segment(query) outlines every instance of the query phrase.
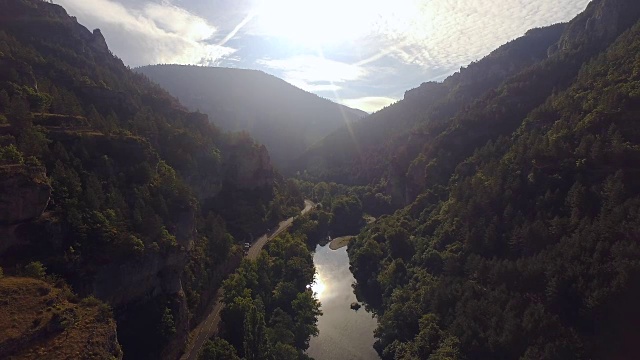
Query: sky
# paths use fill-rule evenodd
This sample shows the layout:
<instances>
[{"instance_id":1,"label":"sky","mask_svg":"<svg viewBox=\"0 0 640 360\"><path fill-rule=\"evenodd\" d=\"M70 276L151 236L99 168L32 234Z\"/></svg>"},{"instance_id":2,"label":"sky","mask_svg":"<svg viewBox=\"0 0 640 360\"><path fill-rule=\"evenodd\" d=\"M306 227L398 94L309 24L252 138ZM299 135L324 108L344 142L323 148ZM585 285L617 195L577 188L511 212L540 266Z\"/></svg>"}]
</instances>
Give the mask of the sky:
<instances>
[{"instance_id":1,"label":"sky","mask_svg":"<svg viewBox=\"0 0 640 360\"><path fill-rule=\"evenodd\" d=\"M440 81L470 63L482 58L501 45L523 35L529 29L568 21L586 8L590 0L54 0L89 29L100 28L112 52L131 67L153 64L190 64L255 69L277 76L303 89L348 106L372 112L403 98L404 92L428 81Z\"/></svg>"}]
</instances>

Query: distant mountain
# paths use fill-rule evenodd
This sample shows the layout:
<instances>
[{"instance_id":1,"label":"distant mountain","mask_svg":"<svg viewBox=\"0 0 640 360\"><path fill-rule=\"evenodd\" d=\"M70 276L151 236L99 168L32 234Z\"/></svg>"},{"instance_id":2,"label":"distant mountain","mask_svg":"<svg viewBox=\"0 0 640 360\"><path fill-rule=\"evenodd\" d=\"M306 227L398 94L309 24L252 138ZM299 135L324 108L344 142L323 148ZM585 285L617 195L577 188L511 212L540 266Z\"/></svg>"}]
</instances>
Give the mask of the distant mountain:
<instances>
[{"instance_id":1,"label":"distant mountain","mask_svg":"<svg viewBox=\"0 0 640 360\"><path fill-rule=\"evenodd\" d=\"M260 71L242 69L173 65L156 65L134 69L159 84L192 110L198 110L209 115L210 119L218 126L227 131L246 131L254 138L265 145L269 151L271 158L277 166L283 167L314 143L339 128L366 116L365 112L340 105L298 88L276 77Z\"/></svg>"}]
</instances>

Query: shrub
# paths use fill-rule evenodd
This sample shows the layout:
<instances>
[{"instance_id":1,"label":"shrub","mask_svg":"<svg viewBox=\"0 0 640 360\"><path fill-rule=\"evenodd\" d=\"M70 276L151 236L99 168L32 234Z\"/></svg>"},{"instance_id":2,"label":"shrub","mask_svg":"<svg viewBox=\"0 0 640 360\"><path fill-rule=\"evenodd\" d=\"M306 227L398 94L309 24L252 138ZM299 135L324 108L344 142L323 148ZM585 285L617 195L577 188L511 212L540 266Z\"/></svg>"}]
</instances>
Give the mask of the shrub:
<instances>
[{"instance_id":1,"label":"shrub","mask_svg":"<svg viewBox=\"0 0 640 360\"><path fill-rule=\"evenodd\" d=\"M44 279L46 275L46 268L41 262L35 261L37 262L32 262L26 265L24 269L24 276L25 276L38 279Z\"/></svg>"},{"instance_id":2,"label":"shrub","mask_svg":"<svg viewBox=\"0 0 640 360\"><path fill-rule=\"evenodd\" d=\"M102 304L102 303L100 300L93 296L89 296L81 300L80 305L84 307L96 307Z\"/></svg>"},{"instance_id":3,"label":"shrub","mask_svg":"<svg viewBox=\"0 0 640 360\"><path fill-rule=\"evenodd\" d=\"M0 147L0 165L11 164L23 164L24 162L23 154L21 153L15 145L12 144L4 147Z\"/></svg>"}]
</instances>

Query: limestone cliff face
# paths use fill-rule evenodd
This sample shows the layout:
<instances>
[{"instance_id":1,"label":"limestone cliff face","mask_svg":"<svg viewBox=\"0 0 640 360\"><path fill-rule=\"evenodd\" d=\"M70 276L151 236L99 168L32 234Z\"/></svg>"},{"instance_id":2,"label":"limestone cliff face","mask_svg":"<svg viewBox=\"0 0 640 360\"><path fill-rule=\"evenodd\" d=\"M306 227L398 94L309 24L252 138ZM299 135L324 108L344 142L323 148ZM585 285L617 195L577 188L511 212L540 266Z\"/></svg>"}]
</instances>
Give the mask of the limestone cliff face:
<instances>
[{"instance_id":1,"label":"limestone cliff face","mask_svg":"<svg viewBox=\"0 0 640 360\"><path fill-rule=\"evenodd\" d=\"M61 6L47 2L43 1L39 2L33 2L26 6L12 2L2 3L3 9L3 15L9 18L21 20L26 24L28 23L31 28L37 30L40 22L49 27L47 23L52 20L65 24L70 33L60 33L60 41L64 44L73 44L76 49L81 52L84 46L88 45L92 49L106 54L110 53L105 40L100 30L90 31L77 22L76 18L68 15L65 9ZM33 15L37 13L37 18Z\"/></svg>"},{"instance_id":2,"label":"limestone cliff face","mask_svg":"<svg viewBox=\"0 0 640 360\"><path fill-rule=\"evenodd\" d=\"M13 246L19 242L19 237L15 235L19 225L39 218L49 203L52 189L46 176L45 169L41 167L35 167L23 165L6 165L0 167L0 253Z\"/></svg>"},{"instance_id":3,"label":"limestone cliff face","mask_svg":"<svg viewBox=\"0 0 640 360\"><path fill-rule=\"evenodd\" d=\"M109 53L110 51L108 47L105 39L100 29L96 29L92 32L92 36L88 41L90 45L93 49L103 53Z\"/></svg>"},{"instance_id":4,"label":"limestone cliff face","mask_svg":"<svg viewBox=\"0 0 640 360\"><path fill-rule=\"evenodd\" d=\"M263 145L247 157L239 160L237 169L238 169L236 181L236 185L241 189L253 189L266 187L273 183L273 170L268 152L265 146Z\"/></svg>"},{"instance_id":5,"label":"limestone cliff face","mask_svg":"<svg viewBox=\"0 0 640 360\"><path fill-rule=\"evenodd\" d=\"M49 201L51 193L51 189L43 167L35 167L23 165L6 165L0 167L0 225L12 225L34 219L40 216L46 207Z\"/></svg>"},{"instance_id":6,"label":"limestone cliff face","mask_svg":"<svg viewBox=\"0 0 640 360\"><path fill-rule=\"evenodd\" d=\"M173 340L174 344L166 349L170 359L179 349L179 344L184 343L189 327L189 316L182 286L181 277L196 234L196 205L186 207L176 214L174 224L169 230L175 236L177 245L163 250L147 251L143 255L98 266L92 269L93 273L89 281L78 284L76 290L85 295L91 294L108 303L116 309L125 308L130 304L143 304L161 295L174 298L177 304L174 312L177 334ZM44 168L21 165L0 166L0 254L16 246L33 246L32 242L37 241L44 236L48 245L54 248L63 247L66 229L54 214L43 213L49 201L52 189L46 176ZM97 133L79 134L73 131L53 131L48 134L50 139L64 144L68 149L79 145L92 154L103 154L119 165L145 163L154 168L159 162L159 158L148 142L136 137L124 136L107 136ZM114 171L119 171L115 164ZM113 327L115 339L115 324Z\"/></svg>"},{"instance_id":7,"label":"limestone cliff face","mask_svg":"<svg viewBox=\"0 0 640 360\"><path fill-rule=\"evenodd\" d=\"M265 188L271 186L274 180L274 170L271 163L268 151L264 145L248 145L245 143L240 143L233 146L233 150L226 152L234 155L229 158L225 159L225 166L226 181L233 184L237 189L246 190L253 190Z\"/></svg>"},{"instance_id":8,"label":"limestone cliff face","mask_svg":"<svg viewBox=\"0 0 640 360\"><path fill-rule=\"evenodd\" d=\"M178 228L175 233L178 246L166 252L151 252L127 262L110 264L101 268L96 275L92 285L92 292L99 298L117 307L128 303L144 301L163 294L174 295L182 292L181 276L187 260L188 251L191 249L196 230L195 207L184 211L180 216Z\"/></svg>"},{"instance_id":9,"label":"limestone cliff face","mask_svg":"<svg viewBox=\"0 0 640 360\"><path fill-rule=\"evenodd\" d=\"M568 27L562 36L559 42L550 48L548 52L549 56L560 53L564 53L577 50L586 47L598 47L608 43L613 40L622 32L634 24L640 15L640 3L636 0L602 0L598 1L592 1L584 12L570 22Z\"/></svg>"}]
</instances>

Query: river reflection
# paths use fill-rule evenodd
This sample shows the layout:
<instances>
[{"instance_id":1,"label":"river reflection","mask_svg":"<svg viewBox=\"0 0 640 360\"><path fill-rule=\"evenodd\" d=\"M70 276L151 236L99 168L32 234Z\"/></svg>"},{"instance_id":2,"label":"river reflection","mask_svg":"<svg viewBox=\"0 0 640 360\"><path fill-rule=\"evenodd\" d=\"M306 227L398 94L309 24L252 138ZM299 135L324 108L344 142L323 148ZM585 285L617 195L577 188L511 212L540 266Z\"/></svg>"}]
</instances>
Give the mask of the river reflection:
<instances>
[{"instance_id":1,"label":"river reflection","mask_svg":"<svg viewBox=\"0 0 640 360\"><path fill-rule=\"evenodd\" d=\"M349 307L356 299L351 286L355 280L349 270L349 262L346 247L333 251L327 246L317 246L313 259L316 269L316 280L312 287L317 297L321 302L322 316L318 318L319 335L311 339L307 354L317 360L331 360L338 359L342 360L359 359L366 360L379 358L373 347L374 340L373 331L376 326L376 319L362 307L357 313Z\"/></svg>"}]
</instances>

